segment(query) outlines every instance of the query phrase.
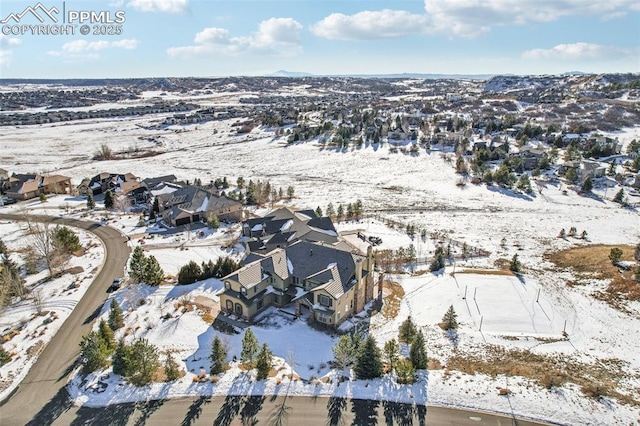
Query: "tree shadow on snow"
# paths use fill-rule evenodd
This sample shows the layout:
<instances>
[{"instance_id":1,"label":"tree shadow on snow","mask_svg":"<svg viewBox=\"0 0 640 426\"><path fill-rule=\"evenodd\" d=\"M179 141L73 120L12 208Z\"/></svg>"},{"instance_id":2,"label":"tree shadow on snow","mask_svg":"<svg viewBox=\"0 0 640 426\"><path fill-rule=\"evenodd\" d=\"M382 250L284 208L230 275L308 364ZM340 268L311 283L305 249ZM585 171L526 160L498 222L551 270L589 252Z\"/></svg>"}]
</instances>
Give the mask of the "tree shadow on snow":
<instances>
[{"instance_id":1,"label":"tree shadow on snow","mask_svg":"<svg viewBox=\"0 0 640 426\"><path fill-rule=\"evenodd\" d=\"M327 424L331 426L341 426L345 424L345 421L342 417L342 415L345 410L347 406L347 402L345 398L335 397L329 397L327 405Z\"/></svg>"},{"instance_id":2,"label":"tree shadow on snow","mask_svg":"<svg viewBox=\"0 0 640 426\"><path fill-rule=\"evenodd\" d=\"M535 198L535 194L532 196L526 195L507 188L499 187L501 186L492 185L487 187L488 190L494 192L511 197L512 198L516 198L521 199L527 201L531 201Z\"/></svg>"},{"instance_id":3,"label":"tree shadow on snow","mask_svg":"<svg viewBox=\"0 0 640 426\"><path fill-rule=\"evenodd\" d=\"M105 425L124 426L128 423L130 416L135 412L135 404L131 403L112 405L105 407L95 408L83 407L79 408L77 412L76 417L71 424L73 426L88 425L92 424L99 425ZM49 423L39 423L42 424L51 424Z\"/></svg>"},{"instance_id":4,"label":"tree shadow on snow","mask_svg":"<svg viewBox=\"0 0 640 426\"><path fill-rule=\"evenodd\" d=\"M194 401L190 406L184 418L181 423L181 426L189 426L193 424L201 416L202 410L203 405L207 404L211 402L211 396L201 396Z\"/></svg>"},{"instance_id":5,"label":"tree shadow on snow","mask_svg":"<svg viewBox=\"0 0 640 426\"><path fill-rule=\"evenodd\" d=\"M352 426L369 426L377 423L378 407L381 401L373 400L352 399L352 408L351 410L354 415Z\"/></svg>"}]
</instances>

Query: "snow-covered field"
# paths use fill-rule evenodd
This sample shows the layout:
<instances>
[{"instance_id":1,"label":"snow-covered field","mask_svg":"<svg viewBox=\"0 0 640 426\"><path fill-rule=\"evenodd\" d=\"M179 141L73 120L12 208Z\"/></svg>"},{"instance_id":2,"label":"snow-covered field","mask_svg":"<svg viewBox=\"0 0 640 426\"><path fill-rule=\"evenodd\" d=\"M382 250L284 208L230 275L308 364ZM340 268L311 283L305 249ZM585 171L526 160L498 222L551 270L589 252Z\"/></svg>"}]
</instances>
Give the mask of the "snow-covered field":
<instances>
[{"instance_id":1,"label":"snow-covered field","mask_svg":"<svg viewBox=\"0 0 640 426\"><path fill-rule=\"evenodd\" d=\"M541 354L565 353L589 364L612 358L626 362L633 378L625 382L626 388L640 388L640 360L637 355L640 338L640 303L628 303L630 314L624 314L591 297L593 286L567 287L571 272L553 272L542 254L585 243L636 244L640 239L640 214L610 201L619 188L594 189L599 198L582 197L557 182L539 181L532 197L482 185L455 186L459 177L437 151L421 151L418 156L390 152L386 145L339 150L312 143L287 145L266 128L259 128L246 135L236 135L231 125L235 120L161 129L145 129L149 122L162 116L2 129L0 167L17 172L38 171L71 175L75 182L101 172L131 172L143 178L174 173L179 179L214 180L219 177L269 180L274 187L294 185L296 197L291 204L300 208L344 204L361 199L368 216L359 223L338 223L340 232L357 230L383 238L383 247L395 249L414 243L419 257L431 254L435 242L412 240L401 231L383 225L387 218L434 232L445 232L448 237L490 251L490 256L456 263L456 271L465 268L493 268L497 259L509 259L517 252L526 271L523 283L514 277L451 273L452 265L442 275L392 276L406 290L397 319L391 321L375 315L369 327L380 344L395 336L399 323L409 315L426 331L429 355L444 362L454 351L451 342L437 326L448 306L453 304L461 323L457 351L481 352L483 345L493 344L508 348L527 348ZM183 368L190 373L177 382L136 390L113 377L94 377L87 383L74 382L73 393L78 403L95 404L191 394L272 393L374 397L383 389L389 399L492 410L570 424L629 424L640 418L639 408L620 405L609 399L595 400L584 397L577 386L568 385L552 392L518 377L498 378L432 370L416 386L391 390L388 378L373 383L350 382L339 385L326 365L332 357L333 338L279 316L271 323L254 327L255 334L283 361L294 354L294 371L303 379L327 376L333 383L307 383L269 380L266 384L252 381L235 366L217 383L192 384L192 376L208 369L207 353L215 333L197 313L178 310L174 304L189 290L188 299L203 296L215 300L220 283L214 280L192 287L163 287L143 291L145 303L127 313L128 326L135 330L127 338L146 337L163 349L178 349ZM202 246L195 235L185 249L159 246L171 242L157 236L145 242L167 272L174 274L181 265L192 259L199 262L232 253L219 247L227 235L205 237ZM91 157L105 141L113 150L155 149L164 153L144 159L94 162ZM112 225L131 235L141 234L136 215L112 216ZM561 228L588 232L588 241L556 238ZM229 342L230 356L239 355L239 336L222 336ZM625 143L638 136L638 127L616 135ZM140 296L123 290L114 295L119 301ZM93 392L99 380L109 384L104 392ZM499 396L496 387L509 387L511 396ZM139 138L155 136L156 144ZM164 320L159 318L168 312L174 317ZM47 141L35 148L33 141Z\"/></svg>"}]
</instances>

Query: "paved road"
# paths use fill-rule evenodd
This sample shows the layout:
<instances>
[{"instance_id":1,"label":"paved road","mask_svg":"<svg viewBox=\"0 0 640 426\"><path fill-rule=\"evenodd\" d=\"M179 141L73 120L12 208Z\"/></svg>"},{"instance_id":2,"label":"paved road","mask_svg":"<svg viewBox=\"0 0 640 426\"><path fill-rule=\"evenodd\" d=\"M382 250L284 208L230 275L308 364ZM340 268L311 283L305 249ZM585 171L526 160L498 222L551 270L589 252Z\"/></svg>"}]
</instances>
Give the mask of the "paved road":
<instances>
[{"instance_id":1,"label":"paved road","mask_svg":"<svg viewBox=\"0 0 640 426\"><path fill-rule=\"evenodd\" d=\"M271 426L326 425L360 425L364 426L377 425L482 426L532 426L541 424L503 416L499 416L463 410L421 406L416 408L410 404L403 404L366 400L347 400L340 398L284 397L273 398L269 396L261 397L229 396L225 397L203 397L153 401L135 404L122 404L100 409L64 407L57 411L54 425L119 425L123 426L162 425L172 426L207 425L221 426L262 424Z\"/></svg>"},{"instance_id":2,"label":"paved road","mask_svg":"<svg viewBox=\"0 0 640 426\"><path fill-rule=\"evenodd\" d=\"M91 326L106 298L105 292L114 277L121 275L130 251L123 236L117 230L91 222L62 218L53 218L52 223L73 226L92 232L104 242L106 263L74 310L43 352L19 387L0 407L0 426L25 425L169 425L254 425L258 423L270 425L359 425L385 424L410 425L487 425L504 426L509 425L530 426L541 424L507 417L461 410L364 400L347 400L339 398L290 397L245 397L239 396L186 398L115 405L102 408L75 407L71 404L65 386L78 358L80 338L91 330ZM24 220L20 215L0 214L0 220Z\"/></svg>"},{"instance_id":3,"label":"paved road","mask_svg":"<svg viewBox=\"0 0 640 426\"><path fill-rule=\"evenodd\" d=\"M67 394L64 388L69 375L75 366L78 358L81 338L91 330L92 324L106 298L106 290L115 276L122 276L124 266L128 258L130 250L123 235L113 228L101 226L94 222L55 217L49 218L45 216L29 216L36 220L51 220L51 224L59 224L77 227L92 232L103 241L105 248L105 261L101 270L90 287L57 333L44 350L21 384L0 409L0 425L23 425L29 423L40 425L51 423L33 416L43 407L58 406L62 407ZM25 220L23 215L0 214L0 220Z\"/></svg>"}]
</instances>

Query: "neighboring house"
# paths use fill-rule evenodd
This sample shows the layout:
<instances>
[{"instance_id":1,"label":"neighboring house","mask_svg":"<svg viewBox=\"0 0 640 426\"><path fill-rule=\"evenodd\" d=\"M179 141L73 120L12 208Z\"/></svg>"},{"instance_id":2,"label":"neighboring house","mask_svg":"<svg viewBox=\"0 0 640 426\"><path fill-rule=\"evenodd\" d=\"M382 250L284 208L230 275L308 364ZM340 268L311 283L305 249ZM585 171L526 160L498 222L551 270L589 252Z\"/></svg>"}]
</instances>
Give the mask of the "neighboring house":
<instances>
[{"instance_id":1,"label":"neighboring house","mask_svg":"<svg viewBox=\"0 0 640 426\"><path fill-rule=\"evenodd\" d=\"M276 248L284 248L299 240L332 244L338 242L338 233L329 217L317 217L313 210L306 210L294 211L284 207L271 212L264 217L248 219L242 225L242 234L246 237L252 238L247 243L246 247L249 252L269 252Z\"/></svg>"},{"instance_id":2,"label":"neighboring house","mask_svg":"<svg viewBox=\"0 0 640 426\"><path fill-rule=\"evenodd\" d=\"M175 175L167 175L153 178L147 178L141 181L147 187L149 191L153 191L163 186L168 183L174 183L178 180Z\"/></svg>"},{"instance_id":3,"label":"neighboring house","mask_svg":"<svg viewBox=\"0 0 640 426\"><path fill-rule=\"evenodd\" d=\"M25 200L37 197L41 194L70 194L72 190L71 179L72 178L60 175L43 176L36 174L14 174L9 179L9 187L5 194L10 198Z\"/></svg>"},{"instance_id":4,"label":"neighboring house","mask_svg":"<svg viewBox=\"0 0 640 426\"><path fill-rule=\"evenodd\" d=\"M110 191L115 195L119 196L126 195L133 203L141 203L146 201L150 195L146 185L140 181L136 176L131 173L119 174L103 172L91 178L85 178L78 187L78 192L84 196L90 193L94 196Z\"/></svg>"},{"instance_id":5,"label":"neighboring house","mask_svg":"<svg viewBox=\"0 0 640 426\"><path fill-rule=\"evenodd\" d=\"M222 279L225 287L220 296L220 307L226 314L238 316L250 322L260 312L271 306L284 306L294 301L297 315L309 315L311 321L335 328L348 318L364 310L367 303L373 300L374 290L374 261L371 247L366 257L335 246L304 241L299 241L285 248L278 248L264 255L252 253L248 255L240 269Z\"/></svg>"},{"instance_id":6,"label":"neighboring house","mask_svg":"<svg viewBox=\"0 0 640 426\"><path fill-rule=\"evenodd\" d=\"M243 211L241 203L225 196L218 196L208 191L192 185L185 185L174 191L157 195L160 212L166 224L173 226L179 226L201 221L206 219L213 215L217 216L219 220L238 221L242 221Z\"/></svg>"},{"instance_id":7,"label":"neighboring house","mask_svg":"<svg viewBox=\"0 0 640 426\"><path fill-rule=\"evenodd\" d=\"M546 154L546 150L525 146L527 147L521 147L518 153L514 154L523 160L523 165L526 170L531 170L535 169Z\"/></svg>"},{"instance_id":8,"label":"neighboring house","mask_svg":"<svg viewBox=\"0 0 640 426\"><path fill-rule=\"evenodd\" d=\"M581 169L581 179L585 179L590 176L592 179L596 178L600 178L605 176L607 171L607 167L602 165L598 162L589 160L582 160Z\"/></svg>"}]
</instances>

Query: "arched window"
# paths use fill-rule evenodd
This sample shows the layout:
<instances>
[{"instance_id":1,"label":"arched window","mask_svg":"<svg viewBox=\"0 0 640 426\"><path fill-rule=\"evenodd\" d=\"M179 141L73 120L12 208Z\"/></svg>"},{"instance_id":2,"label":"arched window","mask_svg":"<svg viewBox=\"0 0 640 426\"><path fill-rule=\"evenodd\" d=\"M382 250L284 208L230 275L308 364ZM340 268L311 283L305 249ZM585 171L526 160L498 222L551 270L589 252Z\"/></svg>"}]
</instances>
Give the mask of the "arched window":
<instances>
[{"instance_id":1,"label":"arched window","mask_svg":"<svg viewBox=\"0 0 640 426\"><path fill-rule=\"evenodd\" d=\"M229 311L233 311L233 302L231 300L227 300L226 303L226 309Z\"/></svg>"},{"instance_id":2,"label":"arched window","mask_svg":"<svg viewBox=\"0 0 640 426\"><path fill-rule=\"evenodd\" d=\"M238 315L242 315L243 313L243 309L241 304L237 303L235 305L235 313Z\"/></svg>"}]
</instances>

